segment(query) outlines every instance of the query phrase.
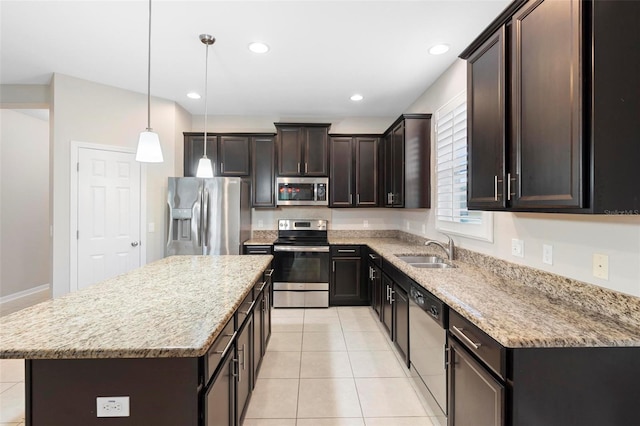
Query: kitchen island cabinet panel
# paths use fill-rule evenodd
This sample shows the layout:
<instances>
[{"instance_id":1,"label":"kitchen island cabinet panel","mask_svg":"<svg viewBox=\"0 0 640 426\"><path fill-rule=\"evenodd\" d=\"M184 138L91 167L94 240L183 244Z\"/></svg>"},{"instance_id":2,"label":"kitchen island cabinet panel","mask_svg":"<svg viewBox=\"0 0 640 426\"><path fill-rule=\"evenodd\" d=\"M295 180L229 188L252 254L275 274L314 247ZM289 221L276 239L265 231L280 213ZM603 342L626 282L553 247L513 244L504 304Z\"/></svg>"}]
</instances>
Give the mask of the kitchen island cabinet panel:
<instances>
[{"instance_id":1,"label":"kitchen island cabinet panel","mask_svg":"<svg viewBox=\"0 0 640 426\"><path fill-rule=\"evenodd\" d=\"M36 426L102 425L111 420L111 424L126 426L153 425L198 425L198 358L140 358L136 359L47 359L27 360L25 368L26 375L27 399L26 415L27 423ZM116 419L96 418L96 397L130 396L130 416Z\"/></svg>"}]
</instances>

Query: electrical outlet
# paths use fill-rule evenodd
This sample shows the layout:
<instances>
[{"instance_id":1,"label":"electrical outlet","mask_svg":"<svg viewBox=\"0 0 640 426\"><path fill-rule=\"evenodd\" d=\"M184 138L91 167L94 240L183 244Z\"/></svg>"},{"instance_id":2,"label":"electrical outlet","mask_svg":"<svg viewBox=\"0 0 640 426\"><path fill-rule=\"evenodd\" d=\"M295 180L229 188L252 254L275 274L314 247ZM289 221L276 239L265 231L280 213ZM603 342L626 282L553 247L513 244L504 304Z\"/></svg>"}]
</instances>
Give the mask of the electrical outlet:
<instances>
[{"instance_id":1,"label":"electrical outlet","mask_svg":"<svg viewBox=\"0 0 640 426\"><path fill-rule=\"evenodd\" d=\"M553 264L553 246L551 245L544 244L543 247L542 259L543 263L551 265Z\"/></svg>"},{"instance_id":2,"label":"electrical outlet","mask_svg":"<svg viewBox=\"0 0 640 426\"><path fill-rule=\"evenodd\" d=\"M524 241L522 240L516 239L512 239L512 243L511 250L513 256L523 258L524 256Z\"/></svg>"},{"instance_id":3,"label":"electrical outlet","mask_svg":"<svg viewBox=\"0 0 640 426\"><path fill-rule=\"evenodd\" d=\"M593 254L593 276L599 278L606 280L610 279L609 278L609 273L608 266L609 259L608 255L600 254Z\"/></svg>"},{"instance_id":4,"label":"electrical outlet","mask_svg":"<svg viewBox=\"0 0 640 426\"><path fill-rule=\"evenodd\" d=\"M405 220L405 224L406 230L410 230L410 222L407 220Z\"/></svg>"},{"instance_id":5,"label":"electrical outlet","mask_svg":"<svg viewBox=\"0 0 640 426\"><path fill-rule=\"evenodd\" d=\"M364 228L368 228L369 226L369 221L367 220L363 220L363 226Z\"/></svg>"},{"instance_id":6,"label":"electrical outlet","mask_svg":"<svg viewBox=\"0 0 640 426\"><path fill-rule=\"evenodd\" d=\"M426 224L422 224L422 233L425 234L426 234Z\"/></svg>"},{"instance_id":7,"label":"electrical outlet","mask_svg":"<svg viewBox=\"0 0 640 426\"><path fill-rule=\"evenodd\" d=\"M127 396L121 396L117 397L96 397L97 410L96 411L97 417L130 417L130 398Z\"/></svg>"}]
</instances>

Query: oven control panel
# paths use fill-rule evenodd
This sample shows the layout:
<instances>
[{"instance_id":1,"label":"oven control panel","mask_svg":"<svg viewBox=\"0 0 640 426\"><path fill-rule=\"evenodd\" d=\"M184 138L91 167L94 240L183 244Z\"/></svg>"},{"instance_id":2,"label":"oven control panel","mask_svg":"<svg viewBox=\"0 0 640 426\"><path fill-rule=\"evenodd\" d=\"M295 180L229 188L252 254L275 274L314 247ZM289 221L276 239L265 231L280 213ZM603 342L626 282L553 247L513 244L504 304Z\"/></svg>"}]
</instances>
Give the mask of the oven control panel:
<instances>
[{"instance_id":1,"label":"oven control panel","mask_svg":"<svg viewBox=\"0 0 640 426\"><path fill-rule=\"evenodd\" d=\"M310 230L315 231L327 231L327 220L317 219L310 220L306 219L282 219L278 221L278 229L281 231Z\"/></svg>"}]
</instances>

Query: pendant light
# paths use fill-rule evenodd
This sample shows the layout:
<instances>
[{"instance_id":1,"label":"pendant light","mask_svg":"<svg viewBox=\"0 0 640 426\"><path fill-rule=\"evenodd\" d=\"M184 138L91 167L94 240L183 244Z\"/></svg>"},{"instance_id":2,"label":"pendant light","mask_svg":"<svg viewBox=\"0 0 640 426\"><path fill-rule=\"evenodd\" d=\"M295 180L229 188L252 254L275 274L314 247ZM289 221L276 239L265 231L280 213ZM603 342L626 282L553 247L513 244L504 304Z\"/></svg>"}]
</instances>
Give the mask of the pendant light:
<instances>
[{"instance_id":1,"label":"pendant light","mask_svg":"<svg viewBox=\"0 0 640 426\"><path fill-rule=\"evenodd\" d=\"M207 126L208 104L207 90L208 86L208 52L209 46L215 43L215 38L208 34L201 34L199 37L201 42L206 45L205 68L205 81L204 100L205 104L204 127L204 149L203 156L199 161L196 173L196 177L203 178L213 178L213 171L211 159L207 158Z\"/></svg>"},{"instance_id":2,"label":"pendant light","mask_svg":"<svg viewBox=\"0 0 640 426\"><path fill-rule=\"evenodd\" d=\"M150 85L151 63L151 0L149 0L149 26L148 49L148 85L147 89L148 117L146 130L140 133L136 154L136 161L140 162L159 163L163 162L163 156L158 134L153 131L150 124Z\"/></svg>"}]
</instances>

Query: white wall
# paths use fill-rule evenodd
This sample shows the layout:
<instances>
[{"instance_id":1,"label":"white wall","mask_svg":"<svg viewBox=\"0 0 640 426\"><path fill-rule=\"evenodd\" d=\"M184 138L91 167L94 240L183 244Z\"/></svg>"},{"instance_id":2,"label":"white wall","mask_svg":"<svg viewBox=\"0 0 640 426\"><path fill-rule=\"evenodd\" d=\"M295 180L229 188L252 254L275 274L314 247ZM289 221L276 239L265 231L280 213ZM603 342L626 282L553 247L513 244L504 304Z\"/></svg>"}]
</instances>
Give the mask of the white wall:
<instances>
[{"instance_id":1,"label":"white wall","mask_svg":"<svg viewBox=\"0 0 640 426\"><path fill-rule=\"evenodd\" d=\"M453 237L459 246L511 261L630 294L640 296L640 215L630 216L544 214L499 212L494 214L494 244L463 237ZM418 113L434 113L437 109L466 88L466 63L458 59L447 71L410 106L407 112ZM444 240L435 229L435 218L432 210L397 211L396 223L399 228L415 234ZM592 256L594 252L609 255L609 280L596 279L592 274ZM511 242L513 238L524 240L525 250L524 259L511 256ZM553 245L554 265L547 265L542 263L542 244ZM435 195L432 191L432 205L435 205ZM434 168L432 158L432 182ZM422 232L423 224L427 232Z\"/></svg>"},{"instance_id":2,"label":"white wall","mask_svg":"<svg viewBox=\"0 0 640 426\"><path fill-rule=\"evenodd\" d=\"M298 219L302 218L307 219L325 219L329 221L328 225L330 230L380 230L395 229L396 224L389 210L385 209L332 209L325 207L284 207L273 209L253 209L252 220L252 230L277 230L277 219ZM368 222L366 227L364 223L365 219Z\"/></svg>"},{"instance_id":3,"label":"white wall","mask_svg":"<svg viewBox=\"0 0 640 426\"><path fill-rule=\"evenodd\" d=\"M54 298L69 291L69 259L70 237L69 221L70 195L70 141L76 141L136 148L139 133L146 127L147 118L146 95L99 84L55 73L52 82L52 112L53 212L53 290ZM147 262L163 258L167 177L182 174L182 131L189 131L191 126L190 115L171 101L156 98L152 98L151 113L151 126L159 134L164 156L164 163L143 165L147 173L147 227L153 223L154 232L147 232Z\"/></svg>"},{"instance_id":4,"label":"white wall","mask_svg":"<svg viewBox=\"0 0 640 426\"><path fill-rule=\"evenodd\" d=\"M49 221L49 127L48 110L20 110L0 109L0 297L26 291L49 283L51 264Z\"/></svg>"}]
</instances>

